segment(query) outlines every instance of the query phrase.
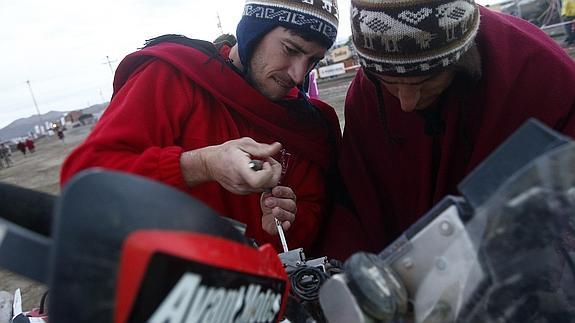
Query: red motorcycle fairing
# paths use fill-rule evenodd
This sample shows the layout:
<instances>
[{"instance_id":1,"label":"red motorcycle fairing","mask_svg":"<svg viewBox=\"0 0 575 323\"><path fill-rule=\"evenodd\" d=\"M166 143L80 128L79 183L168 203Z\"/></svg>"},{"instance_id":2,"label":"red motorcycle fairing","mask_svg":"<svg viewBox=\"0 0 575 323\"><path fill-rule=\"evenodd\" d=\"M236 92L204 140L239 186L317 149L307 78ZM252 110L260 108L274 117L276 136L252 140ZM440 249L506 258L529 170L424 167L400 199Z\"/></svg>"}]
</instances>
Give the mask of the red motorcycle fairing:
<instances>
[{"instance_id":1,"label":"red motorcycle fairing","mask_svg":"<svg viewBox=\"0 0 575 323\"><path fill-rule=\"evenodd\" d=\"M265 245L257 249L232 241L204 234L176 231L150 230L141 230L130 234L123 246L118 279L114 319L115 323L140 322L230 322L237 320L244 322L278 322L283 316L289 291L288 278L274 248L270 245Z\"/></svg>"}]
</instances>

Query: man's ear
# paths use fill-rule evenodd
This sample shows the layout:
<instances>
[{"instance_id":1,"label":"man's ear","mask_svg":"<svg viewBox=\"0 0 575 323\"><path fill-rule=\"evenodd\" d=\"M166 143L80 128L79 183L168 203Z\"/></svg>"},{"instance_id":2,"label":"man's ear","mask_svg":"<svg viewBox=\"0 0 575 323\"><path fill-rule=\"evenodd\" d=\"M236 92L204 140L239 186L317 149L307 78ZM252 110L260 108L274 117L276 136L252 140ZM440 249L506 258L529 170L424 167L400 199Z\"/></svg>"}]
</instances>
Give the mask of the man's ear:
<instances>
[{"instance_id":1,"label":"man's ear","mask_svg":"<svg viewBox=\"0 0 575 323\"><path fill-rule=\"evenodd\" d=\"M469 75L473 80L477 80L481 77L482 73L481 68L482 63L481 61L481 57L476 44L473 44L458 61L453 64L453 67Z\"/></svg>"}]
</instances>

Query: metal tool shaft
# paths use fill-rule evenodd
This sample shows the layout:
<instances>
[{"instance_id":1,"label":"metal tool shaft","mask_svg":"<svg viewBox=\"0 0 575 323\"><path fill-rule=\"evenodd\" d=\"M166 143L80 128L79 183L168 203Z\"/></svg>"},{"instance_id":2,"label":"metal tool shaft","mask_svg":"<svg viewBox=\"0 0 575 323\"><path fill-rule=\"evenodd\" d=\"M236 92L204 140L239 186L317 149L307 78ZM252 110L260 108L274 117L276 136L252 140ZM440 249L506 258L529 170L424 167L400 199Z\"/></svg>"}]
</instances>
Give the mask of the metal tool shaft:
<instances>
[{"instance_id":1,"label":"metal tool shaft","mask_svg":"<svg viewBox=\"0 0 575 323\"><path fill-rule=\"evenodd\" d=\"M259 171L263 169L263 161L259 160L252 160L248 163L248 167L253 170L255 171Z\"/></svg>"},{"instance_id":2,"label":"metal tool shaft","mask_svg":"<svg viewBox=\"0 0 575 323\"><path fill-rule=\"evenodd\" d=\"M275 219L275 221L278 233L281 241L282 247L284 252L288 252L289 251L286 240L281 223L278 219ZM249 168L255 171L260 171L263 167L263 162L260 160L251 160L248 165ZM264 190L267 192L271 193L271 188Z\"/></svg>"},{"instance_id":3,"label":"metal tool shaft","mask_svg":"<svg viewBox=\"0 0 575 323\"><path fill-rule=\"evenodd\" d=\"M286 239L284 234L283 229L279 220L277 219L275 219L276 225L281 242L282 246L284 252L288 252L289 250L288 248Z\"/></svg>"}]
</instances>

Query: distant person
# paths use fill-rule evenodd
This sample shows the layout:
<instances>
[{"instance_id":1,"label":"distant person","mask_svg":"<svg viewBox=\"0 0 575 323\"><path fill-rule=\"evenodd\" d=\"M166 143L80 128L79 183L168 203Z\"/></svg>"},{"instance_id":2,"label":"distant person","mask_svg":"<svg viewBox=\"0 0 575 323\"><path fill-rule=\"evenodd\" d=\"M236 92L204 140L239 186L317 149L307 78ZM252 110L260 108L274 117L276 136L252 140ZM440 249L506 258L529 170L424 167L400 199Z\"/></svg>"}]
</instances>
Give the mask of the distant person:
<instances>
[{"instance_id":1,"label":"distant person","mask_svg":"<svg viewBox=\"0 0 575 323\"><path fill-rule=\"evenodd\" d=\"M556 130L570 136L575 136L575 63L557 43L537 27L527 21L487 9L470 0L433 0L411 1L381 0L351 0L352 38L361 66L349 88L345 104L345 127L339 163L341 173L358 215L350 219L358 221L355 230L351 222L333 217L329 224L340 225L332 230L340 245L348 248L348 253L360 249L378 252L397 238L446 195L458 193L456 185L529 118L536 118Z\"/></svg>"},{"instance_id":2,"label":"distant person","mask_svg":"<svg viewBox=\"0 0 575 323\"><path fill-rule=\"evenodd\" d=\"M336 112L325 103L311 99L299 90L305 77L336 40L338 17L337 1L267 0L247 0L242 18L237 27L237 44L231 47L223 42L217 48L213 43L174 35L161 36L148 42L143 49L126 57L118 67L115 78L113 99L90 135L67 159L62 168L61 182L65 183L79 171L92 167L100 167L143 175L175 187L204 202L221 214L247 224L246 235L261 243L271 242L280 250L275 219L282 223L290 247L307 247L314 241L326 211L328 173L335 168L335 149L340 133ZM251 159L263 160L263 170L254 171L248 167Z\"/></svg>"},{"instance_id":3,"label":"distant person","mask_svg":"<svg viewBox=\"0 0 575 323\"><path fill-rule=\"evenodd\" d=\"M4 152L1 146L0 147L0 168L10 167L6 164L4 156Z\"/></svg>"},{"instance_id":4,"label":"distant person","mask_svg":"<svg viewBox=\"0 0 575 323\"><path fill-rule=\"evenodd\" d=\"M22 152L22 153L25 157L26 153L26 144L20 140L21 141L18 141L17 145L17 149Z\"/></svg>"},{"instance_id":5,"label":"distant person","mask_svg":"<svg viewBox=\"0 0 575 323\"><path fill-rule=\"evenodd\" d=\"M225 45L231 48L232 47L236 45L237 41L236 37L234 35L226 33L219 36L215 39L213 43L218 47L222 45Z\"/></svg>"},{"instance_id":6,"label":"distant person","mask_svg":"<svg viewBox=\"0 0 575 323\"><path fill-rule=\"evenodd\" d=\"M304 84L303 88L307 95L311 98L315 99L319 99L319 91L316 79L316 75L314 72L310 72L312 73L309 73Z\"/></svg>"},{"instance_id":7,"label":"distant person","mask_svg":"<svg viewBox=\"0 0 575 323\"><path fill-rule=\"evenodd\" d=\"M64 131L60 128L58 128L57 131L57 135L61 142L64 143L65 143L65 138Z\"/></svg>"},{"instance_id":8,"label":"distant person","mask_svg":"<svg viewBox=\"0 0 575 323\"><path fill-rule=\"evenodd\" d=\"M34 141L30 138L27 138L25 142L25 144L27 148L30 153L34 153L35 151L35 145Z\"/></svg>"},{"instance_id":9,"label":"distant person","mask_svg":"<svg viewBox=\"0 0 575 323\"><path fill-rule=\"evenodd\" d=\"M563 43L564 46L570 46L575 44L575 0L563 0L561 12L564 21L571 21L571 23L565 24L566 37Z\"/></svg>"},{"instance_id":10,"label":"distant person","mask_svg":"<svg viewBox=\"0 0 575 323\"><path fill-rule=\"evenodd\" d=\"M11 167L13 164L11 156L12 154L9 146L3 143L0 146L0 151L1 157L6 167Z\"/></svg>"}]
</instances>

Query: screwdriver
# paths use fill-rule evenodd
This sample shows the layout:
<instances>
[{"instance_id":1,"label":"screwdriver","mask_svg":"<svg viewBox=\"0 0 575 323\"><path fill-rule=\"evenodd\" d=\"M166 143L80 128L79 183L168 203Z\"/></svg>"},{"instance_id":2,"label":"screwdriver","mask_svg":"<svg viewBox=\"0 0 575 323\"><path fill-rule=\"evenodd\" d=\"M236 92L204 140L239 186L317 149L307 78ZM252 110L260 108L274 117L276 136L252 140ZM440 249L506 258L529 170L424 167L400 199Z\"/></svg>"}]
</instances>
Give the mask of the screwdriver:
<instances>
[{"instance_id":1,"label":"screwdriver","mask_svg":"<svg viewBox=\"0 0 575 323\"><path fill-rule=\"evenodd\" d=\"M280 222L276 217L275 221L277 229L284 252L288 252L289 250L288 248L286 239Z\"/></svg>"},{"instance_id":2,"label":"screwdriver","mask_svg":"<svg viewBox=\"0 0 575 323\"><path fill-rule=\"evenodd\" d=\"M281 224L279 220L276 218L275 220L276 226L284 252L288 252L289 251L283 229ZM252 160L248 163L248 167L254 171L258 171L262 169L263 167L263 161L259 160ZM271 188L265 191L271 193Z\"/></svg>"}]
</instances>

